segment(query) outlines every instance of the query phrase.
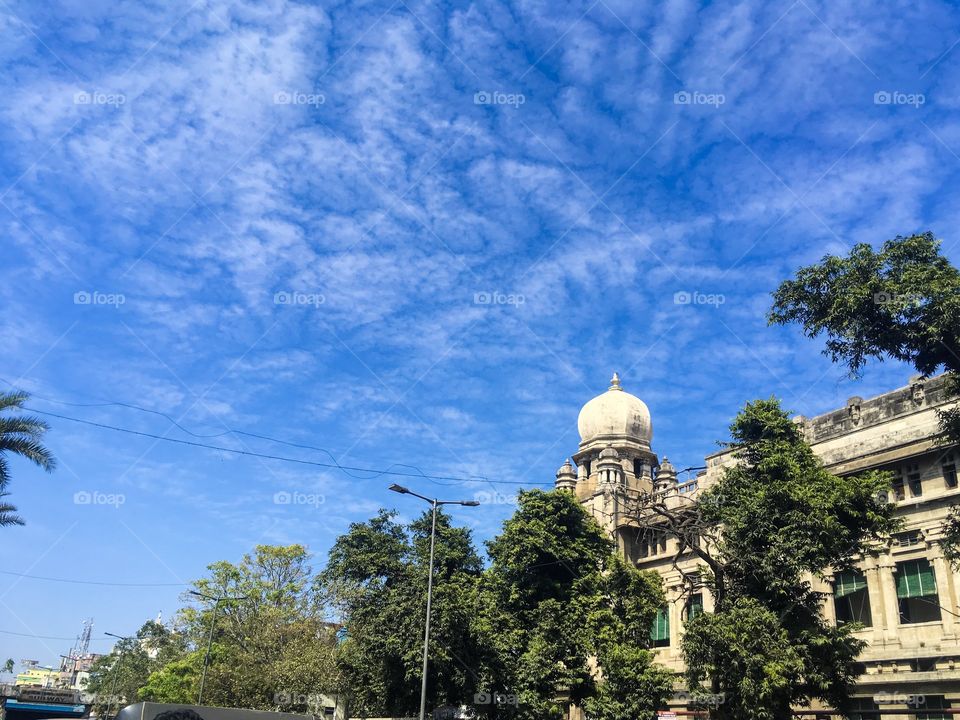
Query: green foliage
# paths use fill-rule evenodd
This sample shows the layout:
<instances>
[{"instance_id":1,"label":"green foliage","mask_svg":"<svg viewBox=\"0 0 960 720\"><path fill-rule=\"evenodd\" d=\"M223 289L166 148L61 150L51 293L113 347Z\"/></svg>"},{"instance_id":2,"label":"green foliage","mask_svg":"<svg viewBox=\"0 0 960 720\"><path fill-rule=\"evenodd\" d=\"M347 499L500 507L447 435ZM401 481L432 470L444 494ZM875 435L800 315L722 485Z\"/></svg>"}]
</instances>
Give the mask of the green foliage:
<instances>
[{"instance_id":1,"label":"green foliage","mask_svg":"<svg viewBox=\"0 0 960 720\"><path fill-rule=\"evenodd\" d=\"M8 658L0 669L0 673L7 674L11 674L14 672L15 666L14 660L12 658Z\"/></svg>"},{"instance_id":2,"label":"green foliage","mask_svg":"<svg viewBox=\"0 0 960 720\"><path fill-rule=\"evenodd\" d=\"M651 710L662 706L670 695L673 678L672 672L654 664L654 653L649 649L650 632L657 610L665 601L659 576L653 572L640 572L615 554L610 560L609 567L602 580L602 594L598 608L591 616L589 623L593 654L602 673L602 681L597 684L596 694L584 700L584 708L588 716L597 720L631 720L650 715Z\"/></svg>"},{"instance_id":3,"label":"green foliage","mask_svg":"<svg viewBox=\"0 0 960 720\"><path fill-rule=\"evenodd\" d=\"M395 522L393 513L382 511L368 522L351 524L349 531L338 539L331 550L327 567L320 575L319 585L329 603L340 612L348 634L338 651L337 665L351 694L354 711L380 714L411 715L419 708L423 631L425 613L431 515L429 511L407 527ZM452 527L450 517L441 510L437 515L434 580L428 686L430 707L470 703L477 689L476 676L479 648L476 635L470 630L481 563L466 529Z\"/></svg>"},{"instance_id":4,"label":"green foliage","mask_svg":"<svg viewBox=\"0 0 960 720\"><path fill-rule=\"evenodd\" d=\"M873 539L880 539L896 528L891 506L883 500L891 479L883 472L869 472L841 478L827 472L778 402L773 399L748 403L731 425L731 446L738 464L726 469L720 481L705 491L700 501L706 521L723 526L722 538L707 579L715 596L715 612L689 622L683 641L691 690L700 691L709 677L712 693L724 695L716 717L761 718L787 716L790 704L820 698L842 709L846 701L849 683L856 676L855 659L863 644L850 635L851 627L832 628L819 614L820 597L803 578L805 574L847 568Z\"/></svg>"},{"instance_id":5,"label":"green foliage","mask_svg":"<svg viewBox=\"0 0 960 720\"><path fill-rule=\"evenodd\" d=\"M825 256L820 264L799 269L794 280L784 281L774 294L774 305L769 318L774 324L799 323L808 337L827 334L827 350L834 361L846 363L853 373L860 372L867 358L892 357L912 364L926 376L943 366L956 372L960 367L960 272L940 253L940 243L930 232L886 241L878 253L865 243L856 245L848 257Z\"/></svg>"},{"instance_id":6,"label":"green foliage","mask_svg":"<svg viewBox=\"0 0 960 720\"><path fill-rule=\"evenodd\" d=\"M138 700L162 703L187 704L196 703L203 660L203 650L195 650L184 657L166 664L156 671L150 674L146 682L138 691Z\"/></svg>"},{"instance_id":7,"label":"green foliage","mask_svg":"<svg viewBox=\"0 0 960 720\"><path fill-rule=\"evenodd\" d=\"M794 279L786 281L774 292L774 304L769 316L771 323L798 323L808 337L827 335L826 351L834 361L846 364L852 374L859 374L868 358L894 358L911 364L925 377L943 368L948 371L947 397L960 397L960 271L941 254L940 241L928 232L907 237L900 236L884 243L879 253L864 243L855 246L848 257L825 256L819 264L801 268ZM945 444L960 444L960 411L959 407L938 411L941 435ZM954 512L943 528L945 555L960 568L960 525Z\"/></svg>"},{"instance_id":8,"label":"green foliage","mask_svg":"<svg viewBox=\"0 0 960 720\"><path fill-rule=\"evenodd\" d=\"M0 393L0 527L11 525L23 525L24 521L16 514L17 507L1 499L10 495L7 488L11 478L8 455L16 455L30 461L49 472L55 468L56 463L51 453L42 443L43 436L49 428L45 422L33 416L15 415L10 416L2 414L12 410L21 411L29 395L23 392Z\"/></svg>"},{"instance_id":9,"label":"green foliage","mask_svg":"<svg viewBox=\"0 0 960 720\"><path fill-rule=\"evenodd\" d=\"M940 541L944 554L949 560L952 566L955 571L960 571L960 506L954 505L951 508L942 529L942 535Z\"/></svg>"},{"instance_id":10,"label":"green foliage","mask_svg":"<svg viewBox=\"0 0 960 720\"><path fill-rule=\"evenodd\" d=\"M518 511L504 525L503 532L487 545L492 562L482 581L480 611L475 624L488 643L483 659L483 676L487 691L504 693L519 700L512 712L520 719L561 718L567 700L584 706L591 717L619 720L651 714L669 696L670 674L653 663L649 634L653 617L664 600L657 576L641 573L620 560L607 536L571 493L563 491L520 493Z\"/></svg>"},{"instance_id":11,"label":"green foliage","mask_svg":"<svg viewBox=\"0 0 960 720\"><path fill-rule=\"evenodd\" d=\"M194 583L196 590L208 596L230 598L217 603L204 599L199 609L191 607L182 610L179 619L200 654L199 668L194 653L182 663L151 679L148 688L154 698L182 696L197 685L208 634L213 623L213 642L203 698L205 704L262 709L306 710L310 696L336 690L337 680L333 667L335 629L324 621L322 606L316 594L309 552L303 545L277 546L259 545L238 564L221 561L209 566L210 576Z\"/></svg>"},{"instance_id":12,"label":"green foliage","mask_svg":"<svg viewBox=\"0 0 960 720\"><path fill-rule=\"evenodd\" d=\"M94 695L94 708L102 715L110 711L116 712L120 708L139 699L139 692L151 675L186 651L186 637L154 621L148 621L138 631L135 636L119 641L108 654L97 659L92 666L85 689Z\"/></svg>"}]
</instances>

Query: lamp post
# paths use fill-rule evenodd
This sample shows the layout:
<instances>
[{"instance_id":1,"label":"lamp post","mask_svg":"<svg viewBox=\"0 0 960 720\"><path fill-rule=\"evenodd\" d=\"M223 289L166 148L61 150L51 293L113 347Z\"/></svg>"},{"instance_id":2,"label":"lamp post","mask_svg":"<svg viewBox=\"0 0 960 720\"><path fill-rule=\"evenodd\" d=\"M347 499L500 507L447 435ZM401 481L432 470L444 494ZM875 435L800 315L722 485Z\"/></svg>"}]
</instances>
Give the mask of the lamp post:
<instances>
[{"instance_id":1,"label":"lamp post","mask_svg":"<svg viewBox=\"0 0 960 720\"><path fill-rule=\"evenodd\" d=\"M116 694L116 688L119 671L126 650L126 646L122 643L133 639L133 636L122 636L105 631L105 635L116 638L122 641L120 645L120 653L118 659L113 668L111 688L110 695L107 707L107 714L110 715L110 710L115 699L117 699L117 708L119 713L120 704Z\"/></svg>"},{"instance_id":2,"label":"lamp post","mask_svg":"<svg viewBox=\"0 0 960 720\"><path fill-rule=\"evenodd\" d=\"M235 597L227 596L212 596L191 589L190 594L215 602L212 611L208 641L204 658L200 685L198 695L197 705L202 705L202 699L207 669L209 664L212 641L217 611L221 602L227 600L243 600L248 596L239 596Z\"/></svg>"},{"instance_id":3,"label":"lamp post","mask_svg":"<svg viewBox=\"0 0 960 720\"><path fill-rule=\"evenodd\" d=\"M431 504L432 508L432 523L431 530L426 613L423 652L423 660L420 707L420 720L425 720L428 661L428 651L430 632L432 593L432 584L434 568L434 557L436 522L438 506L447 505L458 505L471 507L478 506L479 502L475 500L465 501L443 501L433 498L426 497L397 484L391 484L389 490L402 494L408 494L421 499Z\"/></svg>"}]
</instances>

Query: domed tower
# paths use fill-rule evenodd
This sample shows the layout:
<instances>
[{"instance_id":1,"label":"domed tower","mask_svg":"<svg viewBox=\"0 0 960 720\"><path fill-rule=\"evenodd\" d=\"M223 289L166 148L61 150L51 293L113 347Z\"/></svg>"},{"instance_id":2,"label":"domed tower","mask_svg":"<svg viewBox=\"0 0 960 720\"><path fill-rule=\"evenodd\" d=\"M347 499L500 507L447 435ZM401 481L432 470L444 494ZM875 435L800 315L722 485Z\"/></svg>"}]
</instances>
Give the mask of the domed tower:
<instances>
[{"instance_id":1,"label":"domed tower","mask_svg":"<svg viewBox=\"0 0 960 720\"><path fill-rule=\"evenodd\" d=\"M601 456L608 447L614 451L622 470L620 484L630 491L649 491L652 487L652 469L657 463L656 455L651 451L652 424L649 410L643 401L623 389L618 375L614 373L607 391L586 403L581 410L578 419L578 428L581 439L578 452L573 457L578 469L577 495L583 499L595 492L600 481L600 466Z\"/></svg>"},{"instance_id":2,"label":"domed tower","mask_svg":"<svg viewBox=\"0 0 960 720\"><path fill-rule=\"evenodd\" d=\"M580 438L579 451L572 457L576 467L576 478L573 484L564 466L558 473L556 486L573 490L578 498L605 528L616 536L629 499L653 490L652 469L658 464L656 455L651 451L652 425L649 409L641 399L623 390L619 377L615 372L607 391L587 402L580 411L578 422Z\"/></svg>"}]
</instances>

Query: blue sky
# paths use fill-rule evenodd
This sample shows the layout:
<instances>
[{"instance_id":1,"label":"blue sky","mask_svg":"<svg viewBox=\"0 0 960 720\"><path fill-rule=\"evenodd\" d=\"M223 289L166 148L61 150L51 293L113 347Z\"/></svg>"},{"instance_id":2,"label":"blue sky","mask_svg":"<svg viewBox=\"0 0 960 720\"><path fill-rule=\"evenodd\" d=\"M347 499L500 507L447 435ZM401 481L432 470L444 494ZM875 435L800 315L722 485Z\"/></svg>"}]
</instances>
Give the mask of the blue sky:
<instances>
[{"instance_id":1,"label":"blue sky","mask_svg":"<svg viewBox=\"0 0 960 720\"><path fill-rule=\"evenodd\" d=\"M931 229L958 262L956 194L960 154L960 8L939 2L642 2L619 0L576 2L385 2L0 0L0 169L2 386L28 389L37 409L174 438L197 440L161 416L107 403L126 403L166 414L189 432L229 448L329 462L322 453L228 432L239 430L325 448L344 464L381 468L413 465L428 474L548 485L577 444L576 413L617 372L653 413L654 450L681 467L701 465L744 400L776 394L795 412L812 415L905 383L910 370L892 363L870 365L862 382L849 380L794 329L765 327L770 292L799 266L853 245ZM29 524L3 531L3 569L32 575L120 583L187 583L217 559L237 560L256 543L306 543L322 561L336 535L385 504L410 517L420 508L384 489L394 477L355 478L336 470L209 451L52 418L48 442L61 464L52 476L15 461L12 497ZM110 647L101 632L131 633L147 618L176 611L180 589L74 585L2 576L0 589L0 658L54 660L71 642L9 634L73 637L92 615L96 650ZM455 515L483 540L510 514L516 484L436 483L409 478L403 482L427 494L489 501ZM274 502L285 491L300 502Z\"/></svg>"}]
</instances>

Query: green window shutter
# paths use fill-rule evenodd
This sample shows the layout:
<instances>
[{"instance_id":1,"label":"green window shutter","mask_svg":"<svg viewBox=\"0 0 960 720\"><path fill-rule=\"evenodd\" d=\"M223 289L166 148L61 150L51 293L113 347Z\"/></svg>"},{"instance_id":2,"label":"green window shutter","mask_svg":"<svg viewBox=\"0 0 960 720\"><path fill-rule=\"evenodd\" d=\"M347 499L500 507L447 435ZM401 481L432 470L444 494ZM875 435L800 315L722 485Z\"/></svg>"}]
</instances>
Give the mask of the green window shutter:
<instances>
[{"instance_id":1,"label":"green window shutter","mask_svg":"<svg viewBox=\"0 0 960 720\"><path fill-rule=\"evenodd\" d=\"M834 581L834 596L838 598L847 596L867 587L866 579L861 573L854 571L844 571L836 574Z\"/></svg>"},{"instance_id":2,"label":"green window shutter","mask_svg":"<svg viewBox=\"0 0 960 720\"><path fill-rule=\"evenodd\" d=\"M691 595L687 609L687 620L690 621L704 613L703 604L703 599L702 594L699 593Z\"/></svg>"},{"instance_id":3,"label":"green window shutter","mask_svg":"<svg viewBox=\"0 0 960 720\"><path fill-rule=\"evenodd\" d=\"M923 559L899 563L897 569L897 597L902 599L921 597L935 595L937 591L934 572L927 560Z\"/></svg>"},{"instance_id":4,"label":"green window shutter","mask_svg":"<svg viewBox=\"0 0 960 720\"><path fill-rule=\"evenodd\" d=\"M660 641L669 640L669 617L667 608L659 608L657 612L651 631L651 640L655 642Z\"/></svg>"}]
</instances>

